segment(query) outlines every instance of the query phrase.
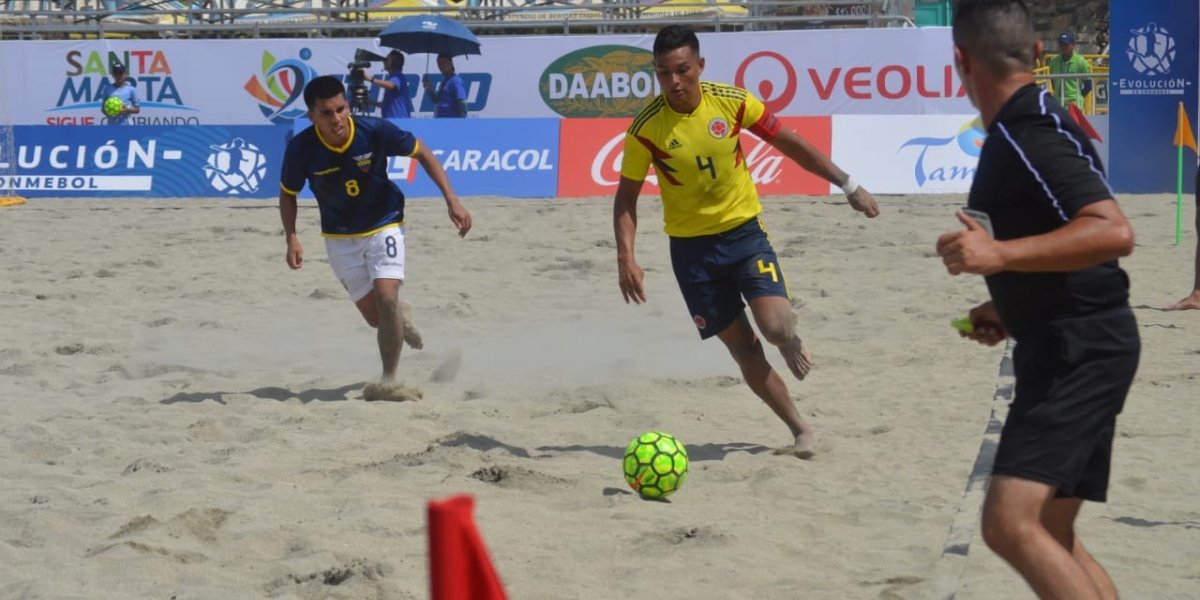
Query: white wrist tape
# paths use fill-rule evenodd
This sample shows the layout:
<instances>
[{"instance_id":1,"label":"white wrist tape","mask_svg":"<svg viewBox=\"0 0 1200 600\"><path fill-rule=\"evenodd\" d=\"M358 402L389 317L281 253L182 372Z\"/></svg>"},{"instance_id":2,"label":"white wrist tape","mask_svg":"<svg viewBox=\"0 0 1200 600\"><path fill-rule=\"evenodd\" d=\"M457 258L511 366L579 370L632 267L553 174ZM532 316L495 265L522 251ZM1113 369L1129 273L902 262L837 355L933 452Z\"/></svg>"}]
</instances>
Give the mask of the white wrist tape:
<instances>
[{"instance_id":1,"label":"white wrist tape","mask_svg":"<svg viewBox=\"0 0 1200 600\"><path fill-rule=\"evenodd\" d=\"M847 196L851 195L858 190L859 186L852 176L849 176L844 184L840 186L843 192Z\"/></svg>"}]
</instances>

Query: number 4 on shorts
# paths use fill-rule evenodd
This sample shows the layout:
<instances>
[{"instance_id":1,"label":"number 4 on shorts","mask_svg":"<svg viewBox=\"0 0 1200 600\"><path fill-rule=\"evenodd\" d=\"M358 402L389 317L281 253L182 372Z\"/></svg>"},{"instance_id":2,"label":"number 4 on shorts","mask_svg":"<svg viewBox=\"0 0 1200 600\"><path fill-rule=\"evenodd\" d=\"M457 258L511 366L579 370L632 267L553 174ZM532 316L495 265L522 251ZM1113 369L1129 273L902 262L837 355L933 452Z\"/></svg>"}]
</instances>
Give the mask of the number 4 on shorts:
<instances>
[{"instance_id":1,"label":"number 4 on shorts","mask_svg":"<svg viewBox=\"0 0 1200 600\"><path fill-rule=\"evenodd\" d=\"M776 283L779 282L777 268L774 262L766 263L761 259L759 259L757 264L760 273L764 274L768 273L771 275L772 281Z\"/></svg>"}]
</instances>

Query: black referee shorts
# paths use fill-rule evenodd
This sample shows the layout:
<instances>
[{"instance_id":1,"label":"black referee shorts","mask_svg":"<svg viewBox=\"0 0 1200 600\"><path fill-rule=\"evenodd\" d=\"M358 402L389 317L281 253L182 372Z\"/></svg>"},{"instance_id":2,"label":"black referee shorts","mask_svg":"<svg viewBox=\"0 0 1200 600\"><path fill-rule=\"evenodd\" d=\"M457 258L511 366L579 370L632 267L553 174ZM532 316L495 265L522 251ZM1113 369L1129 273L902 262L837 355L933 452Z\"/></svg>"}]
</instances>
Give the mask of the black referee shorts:
<instances>
[{"instance_id":1,"label":"black referee shorts","mask_svg":"<svg viewBox=\"0 0 1200 600\"><path fill-rule=\"evenodd\" d=\"M1140 339L1136 320L1128 306L1098 314L1052 322L1035 334L1024 336L1014 349L1015 395L1002 431L992 474L1014 476L1055 486L1059 497L1075 497L1094 502L1106 502L1116 418L1121 411L1137 370L1140 354Z\"/></svg>"}]
</instances>

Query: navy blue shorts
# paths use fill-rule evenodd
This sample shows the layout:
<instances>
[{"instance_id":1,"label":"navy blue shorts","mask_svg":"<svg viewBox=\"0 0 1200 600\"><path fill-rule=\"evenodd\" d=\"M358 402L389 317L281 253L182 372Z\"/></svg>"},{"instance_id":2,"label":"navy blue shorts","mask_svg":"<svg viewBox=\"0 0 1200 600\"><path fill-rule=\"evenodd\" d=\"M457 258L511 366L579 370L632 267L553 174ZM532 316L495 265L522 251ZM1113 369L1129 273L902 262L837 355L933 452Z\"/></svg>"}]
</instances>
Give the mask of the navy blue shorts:
<instances>
[{"instance_id":1,"label":"navy blue shorts","mask_svg":"<svg viewBox=\"0 0 1200 600\"><path fill-rule=\"evenodd\" d=\"M1023 336L1014 349L1015 396L1002 431L992 474L1015 476L1057 487L1056 497L1074 497L1104 503L1108 486L1116 420L1122 409L1139 365L1140 339L1136 319L1128 306L1099 314L1051 322L1031 336Z\"/></svg>"},{"instance_id":2,"label":"navy blue shorts","mask_svg":"<svg viewBox=\"0 0 1200 600\"><path fill-rule=\"evenodd\" d=\"M716 335L733 323L742 313L745 307L743 300L767 296L778 296L791 299L783 272L760 219L755 218L724 233L688 238L670 237L670 250L673 269L685 302L703 340Z\"/></svg>"}]
</instances>

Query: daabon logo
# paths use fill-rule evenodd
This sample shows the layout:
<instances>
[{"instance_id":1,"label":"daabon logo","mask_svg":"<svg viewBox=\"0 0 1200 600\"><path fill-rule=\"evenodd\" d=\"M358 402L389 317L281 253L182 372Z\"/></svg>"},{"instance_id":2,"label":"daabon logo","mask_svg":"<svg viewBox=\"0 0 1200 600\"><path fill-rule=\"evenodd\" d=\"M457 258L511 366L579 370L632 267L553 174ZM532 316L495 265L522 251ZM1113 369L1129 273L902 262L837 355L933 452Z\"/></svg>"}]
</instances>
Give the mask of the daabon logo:
<instances>
[{"instance_id":1,"label":"daabon logo","mask_svg":"<svg viewBox=\"0 0 1200 600\"><path fill-rule=\"evenodd\" d=\"M545 103L557 113L565 117L633 117L646 104L647 100L660 92L653 72L653 56L651 52L637 47L617 45L603 45L580 49L560 57L547 67L539 80L539 90Z\"/></svg>"}]
</instances>

